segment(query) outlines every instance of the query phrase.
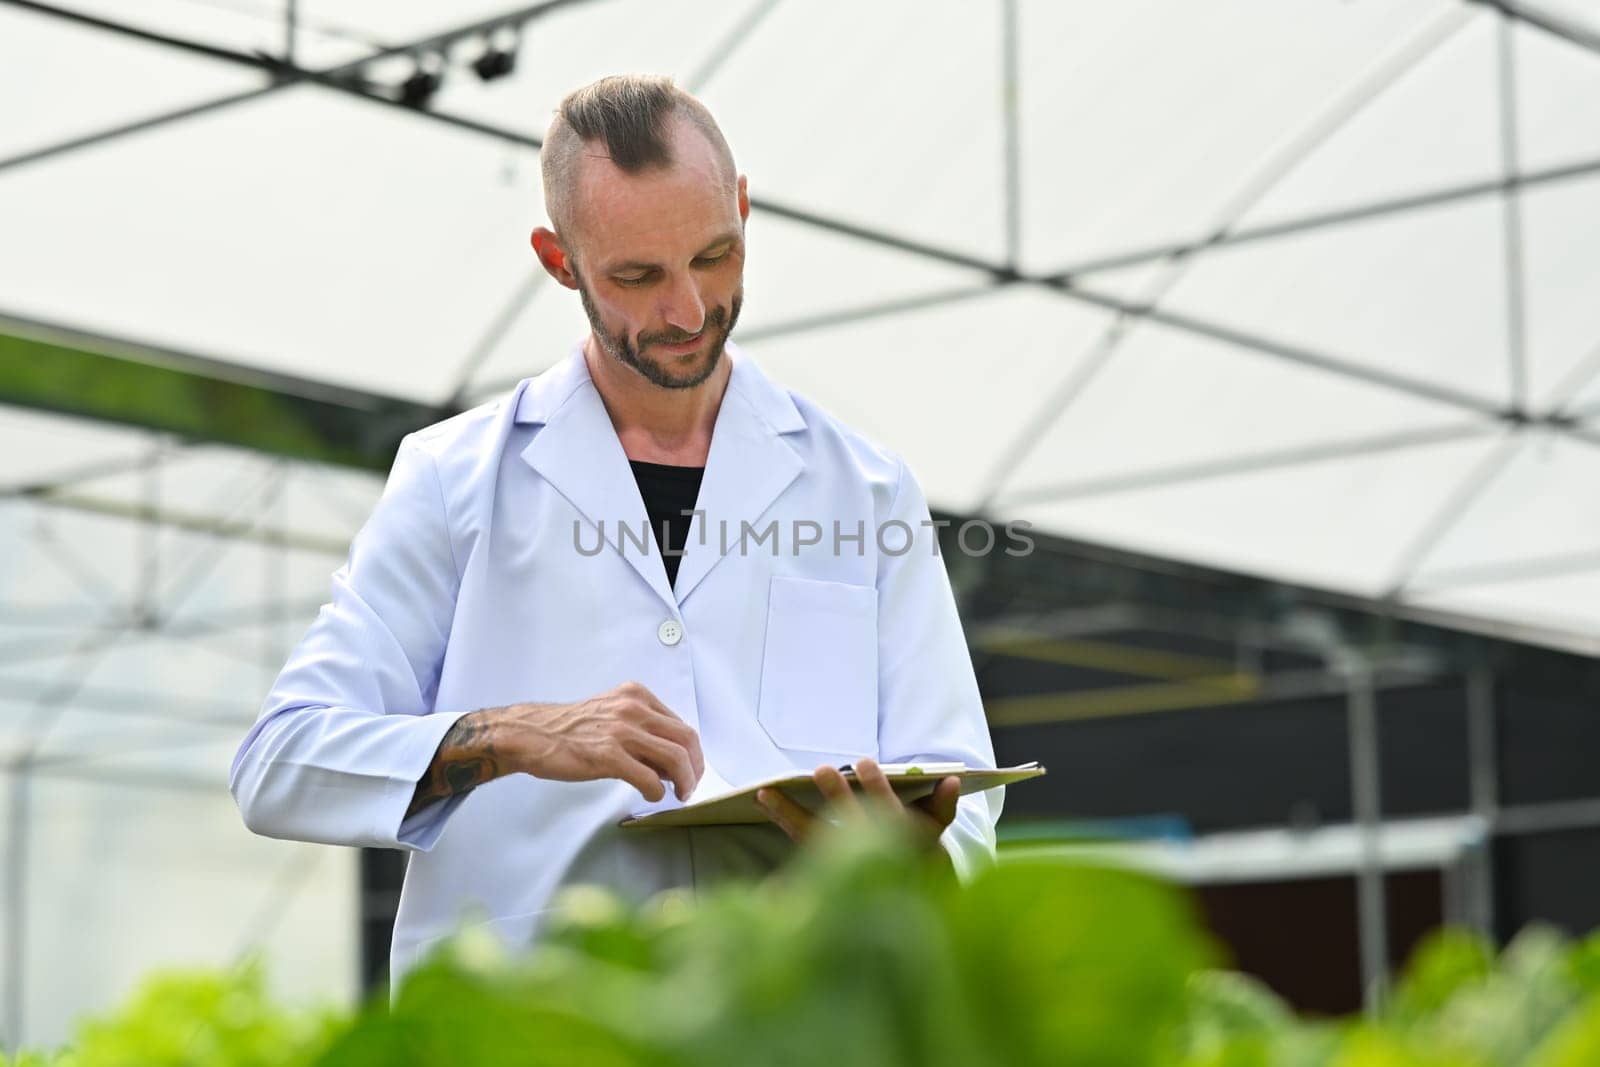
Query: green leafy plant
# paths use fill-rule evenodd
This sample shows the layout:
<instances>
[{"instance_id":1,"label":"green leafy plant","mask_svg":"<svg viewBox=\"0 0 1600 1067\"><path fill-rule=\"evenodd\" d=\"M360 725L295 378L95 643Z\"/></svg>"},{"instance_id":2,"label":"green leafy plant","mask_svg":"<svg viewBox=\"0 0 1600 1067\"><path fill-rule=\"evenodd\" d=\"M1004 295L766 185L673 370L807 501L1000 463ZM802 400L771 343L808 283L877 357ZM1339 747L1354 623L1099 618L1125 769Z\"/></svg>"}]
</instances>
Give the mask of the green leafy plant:
<instances>
[{"instance_id":1,"label":"green leafy plant","mask_svg":"<svg viewBox=\"0 0 1600 1067\"><path fill-rule=\"evenodd\" d=\"M1040 860L1006 861L963 886L881 834L858 826L825 841L780 877L692 897L669 893L638 909L597 888L571 889L537 950L514 956L480 928L447 941L389 999L380 995L350 1014L282 1009L268 999L258 966L225 974L157 978L117 1014L84 1023L68 1050L24 1055L15 1067L431 1065L561 1065L916 1067L1050 1064L1112 1067L1588 1067L1600 1063L1600 937L1571 945L1550 930L1530 929L1498 956L1482 941L1456 930L1439 933L1416 953L1383 1012L1369 1019L1303 1021L1257 980L1215 968L1222 958L1183 892L1133 871Z\"/></svg>"}]
</instances>

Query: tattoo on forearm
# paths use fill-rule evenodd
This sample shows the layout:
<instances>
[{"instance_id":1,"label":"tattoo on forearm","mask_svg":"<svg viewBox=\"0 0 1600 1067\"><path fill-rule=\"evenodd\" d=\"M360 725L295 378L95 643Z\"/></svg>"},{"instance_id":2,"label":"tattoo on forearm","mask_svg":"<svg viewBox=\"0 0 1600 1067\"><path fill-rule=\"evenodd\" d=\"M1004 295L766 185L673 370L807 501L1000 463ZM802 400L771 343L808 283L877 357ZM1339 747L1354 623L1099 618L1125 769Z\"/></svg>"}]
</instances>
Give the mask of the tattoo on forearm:
<instances>
[{"instance_id":1,"label":"tattoo on forearm","mask_svg":"<svg viewBox=\"0 0 1600 1067\"><path fill-rule=\"evenodd\" d=\"M429 768L418 781L407 817L436 801L471 791L475 787L502 775L499 753L496 748L493 725L474 713L461 717L446 733Z\"/></svg>"}]
</instances>

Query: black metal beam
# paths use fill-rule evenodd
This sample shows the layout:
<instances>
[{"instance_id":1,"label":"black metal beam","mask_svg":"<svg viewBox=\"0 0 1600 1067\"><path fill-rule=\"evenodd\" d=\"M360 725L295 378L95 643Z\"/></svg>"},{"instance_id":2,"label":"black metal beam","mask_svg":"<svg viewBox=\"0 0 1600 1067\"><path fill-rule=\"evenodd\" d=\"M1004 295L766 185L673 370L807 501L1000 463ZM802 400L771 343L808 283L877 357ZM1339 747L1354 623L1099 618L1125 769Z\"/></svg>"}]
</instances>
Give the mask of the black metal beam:
<instances>
[{"instance_id":1,"label":"black metal beam","mask_svg":"<svg viewBox=\"0 0 1600 1067\"><path fill-rule=\"evenodd\" d=\"M0 0L4 3L113 34L260 71L274 79L268 85L146 117L0 159L0 172L233 106L300 84L313 84L380 103L417 111L365 84L360 74L368 65L397 56L446 49L457 42L509 24L521 26L559 8L593 0L550 0L405 43L381 47L358 59L316 71L297 66L291 59L226 49L190 39L155 32L127 23L93 16L36 0ZM537 147L539 138L483 126L463 117L427 112L438 120L462 128Z\"/></svg>"},{"instance_id":2,"label":"black metal beam","mask_svg":"<svg viewBox=\"0 0 1600 1067\"><path fill-rule=\"evenodd\" d=\"M819 313L752 327L739 331L739 343L753 343L812 332L816 330L878 319L932 307L940 307L994 294L1004 287L992 283L960 287L885 301L863 306Z\"/></svg>"},{"instance_id":3,"label":"black metal beam","mask_svg":"<svg viewBox=\"0 0 1600 1067\"><path fill-rule=\"evenodd\" d=\"M1476 414L1510 418L1504 406L1490 399L1439 384L1356 363L1339 357L1268 338L1188 314L1165 310L1150 304L1141 304L1065 282L1050 285L1054 290L1073 300L1135 318L1148 320L1194 335L1221 342L1303 366L1374 385Z\"/></svg>"},{"instance_id":4,"label":"black metal beam","mask_svg":"<svg viewBox=\"0 0 1600 1067\"><path fill-rule=\"evenodd\" d=\"M1600 175L1600 157L1572 163L1527 171L1509 179L1502 177L1466 182L1429 191L1248 227L1242 227L1224 235L1213 235L1189 241L1171 242L1090 258L1052 272L1044 279L1057 282L1167 259L1180 259L1213 249L1253 243L1496 195L1503 195L1529 188Z\"/></svg>"},{"instance_id":5,"label":"black metal beam","mask_svg":"<svg viewBox=\"0 0 1600 1067\"><path fill-rule=\"evenodd\" d=\"M1512 2L1508 0L1467 0L1474 3L1493 9L1512 19L1522 22L1549 35L1585 50L1600 54L1600 32L1524 3Z\"/></svg>"},{"instance_id":6,"label":"black metal beam","mask_svg":"<svg viewBox=\"0 0 1600 1067\"><path fill-rule=\"evenodd\" d=\"M1003 134L1003 166L1004 246L1006 263L1014 269L1018 267L1021 257L1022 207L1020 128L1020 80L1018 8L1017 0L1001 0L1001 122Z\"/></svg>"},{"instance_id":7,"label":"black metal beam","mask_svg":"<svg viewBox=\"0 0 1600 1067\"><path fill-rule=\"evenodd\" d=\"M1286 344L1192 316L1167 311L1089 290L1071 281L1072 271L1045 277L1023 275L1011 267L955 250L758 198L752 205L790 220L926 258L983 272L996 284L1030 283L1043 285L1067 297L1135 320L1142 319L1312 368L1377 385L1481 415L1490 415L1514 424L1528 421L1526 413L1505 410L1493 401L1444 386L1364 366L1337 357ZM1549 181L1600 171L1600 160L1530 175L1465 186L1402 202L1411 207L1448 198L1505 191L1537 181ZM438 47L507 22L585 0L550 0L390 50L395 53ZM348 80L295 68L269 57L239 55L234 60L277 71L277 77L299 77L391 106L405 106ZM537 147L538 139L522 132L462 117L407 108L417 114L492 136ZM149 38L150 33L100 19L90 20L103 28ZM1336 214L1347 220L1362 212L1401 210L1393 200L1385 205ZM1206 247L1251 236L1248 230L1207 239ZM0 0L42 11L59 12L63 10L31 0ZM370 57L347 66L356 70L376 57ZM199 46L215 56L220 51L208 46Z\"/></svg>"},{"instance_id":8,"label":"black metal beam","mask_svg":"<svg viewBox=\"0 0 1600 1067\"><path fill-rule=\"evenodd\" d=\"M897 234L759 197L751 197L750 202L753 208L802 224L935 261L966 268L986 274L994 281L1002 284L1029 281L1028 277L1005 265L991 262L982 257L943 246L934 245Z\"/></svg>"},{"instance_id":9,"label":"black metal beam","mask_svg":"<svg viewBox=\"0 0 1600 1067\"><path fill-rule=\"evenodd\" d=\"M0 172L53 158L190 118L197 117L267 95L281 87L277 84L272 84L145 117L18 153L0 160Z\"/></svg>"},{"instance_id":10,"label":"black metal beam","mask_svg":"<svg viewBox=\"0 0 1600 1067\"><path fill-rule=\"evenodd\" d=\"M1512 190L1502 195L1505 294L1506 298L1506 336L1511 406L1520 410L1528 406L1525 243L1520 190ZM1503 17L1498 28L1497 79L1502 177L1510 179L1520 172L1517 80L1512 20Z\"/></svg>"},{"instance_id":11,"label":"black metal beam","mask_svg":"<svg viewBox=\"0 0 1600 1067\"><path fill-rule=\"evenodd\" d=\"M35 0L3 0L11 6L146 43L153 44L205 58L231 63L244 63L255 66L268 62L265 58L184 38L145 29L132 24L106 19L80 11Z\"/></svg>"},{"instance_id":12,"label":"black metal beam","mask_svg":"<svg viewBox=\"0 0 1600 1067\"><path fill-rule=\"evenodd\" d=\"M999 495L996 505L1011 512L1022 506L1078 500L1140 490L1190 484L1201 481L1361 457L1484 437L1498 428L1498 423L1488 422L1391 433L1358 439L1287 448L1269 452L1172 466L1140 472L1086 479Z\"/></svg>"}]
</instances>

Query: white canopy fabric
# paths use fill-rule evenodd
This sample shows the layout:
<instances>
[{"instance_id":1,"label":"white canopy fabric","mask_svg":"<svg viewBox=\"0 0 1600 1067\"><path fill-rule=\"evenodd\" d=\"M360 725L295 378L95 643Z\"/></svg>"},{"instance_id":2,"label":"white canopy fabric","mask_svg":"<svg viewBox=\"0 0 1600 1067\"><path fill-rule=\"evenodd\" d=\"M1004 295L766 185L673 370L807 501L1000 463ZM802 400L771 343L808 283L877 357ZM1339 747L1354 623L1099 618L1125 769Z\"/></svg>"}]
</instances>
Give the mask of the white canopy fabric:
<instances>
[{"instance_id":1,"label":"white canopy fabric","mask_svg":"<svg viewBox=\"0 0 1600 1067\"><path fill-rule=\"evenodd\" d=\"M1600 635L1595 478L1600 470L1600 329L1592 293L1600 275L1600 12L1577 0L1526 6L1525 19L1457 0L1392 5L1133 2L587 2L558 5L524 21L515 73L486 84L469 69L483 36L450 39L434 112L536 140L564 90L618 69L673 73L716 111L755 193L743 338L769 371L907 455L937 506L1028 519L1052 532L1541 628ZM542 282L525 241L542 212L534 147L306 82L268 91L264 72L16 5L0 5L8 120L0 128L0 311L425 401L478 400L551 363L585 327L572 293ZM520 10L488 1L451 5L306 0L297 6L294 62L321 71ZM238 53L284 54L284 6L274 0L152 0L139 6L72 0L71 9ZM4 161L107 128L253 90L246 101L10 167ZM360 68L381 94L432 61L403 54Z\"/></svg>"},{"instance_id":2,"label":"white canopy fabric","mask_svg":"<svg viewBox=\"0 0 1600 1067\"><path fill-rule=\"evenodd\" d=\"M609 72L668 72L717 113L754 196L741 341L770 374L906 456L938 508L1028 521L1055 533L1465 616L1531 637L1600 650L1600 59L1600 8L1587 0L1518 3L1184 0L582 0L525 8L506 0L143 0L58 0L60 8L204 47L138 38L31 4L0 0L0 313L204 355L246 367L440 404L478 402L558 360L586 328L574 294L541 280L526 235L543 217L535 143L563 92ZM211 832L229 851L174 895L129 895L139 855L193 856L171 844L229 821L222 771L276 665L313 610L382 479L49 415L0 411L0 536L20 549L0 556L0 753L28 770L0 811L31 811L27 876L0 885L0 908L23 887L34 989L5 1014L31 1040L58 1039L77 1010L110 1002L132 979L134 960L226 958L238 946L205 930L273 940L286 989L349 989L354 942L327 932L355 874L343 859L318 875L301 849ZM445 46L444 84L424 113L362 98L393 93ZM521 27L514 74L485 83L470 68L496 23ZM195 786L179 803L128 804L115 782ZM286 7L295 11L291 69L276 82L258 58L287 56ZM154 950L148 933L188 923L193 942ZM175 521L155 530L126 518L154 501ZM128 605L148 604L160 626L128 627ZM73 907L50 908L75 863ZM128 876L83 880L95 862ZM47 505L20 490L62 486Z\"/></svg>"},{"instance_id":3,"label":"white canopy fabric","mask_svg":"<svg viewBox=\"0 0 1600 1067\"><path fill-rule=\"evenodd\" d=\"M1595 475L1600 473L1600 241L1600 12L1578 0L1526 6L1526 20L1457 0L1394 5L1134 2L588 2L562 4L525 21L514 74L485 84L470 71L482 35L450 40L433 112L536 139L564 90L618 69L673 73L717 113L755 193L743 338L769 371L907 455L937 506L1028 519L1054 532L1375 596L1579 634L1600 635ZM585 327L573 294L541 280L525 237L542 216L535 148L311 83L267 90L263 72L14 5L0 5L8 119L0 128L0 311L425 401L478 400L551 363ZM306 2L299 3L294 62L323 70L518 10L501 3ZM274 0L152 0L139 6L72 0L69 8L238 53L284 54L284 6ZM13 167L2 161L108 127L255 89L250 100ZM400 55L359 69L384 93L431 60Z\"/></svg>"}]
</instances>

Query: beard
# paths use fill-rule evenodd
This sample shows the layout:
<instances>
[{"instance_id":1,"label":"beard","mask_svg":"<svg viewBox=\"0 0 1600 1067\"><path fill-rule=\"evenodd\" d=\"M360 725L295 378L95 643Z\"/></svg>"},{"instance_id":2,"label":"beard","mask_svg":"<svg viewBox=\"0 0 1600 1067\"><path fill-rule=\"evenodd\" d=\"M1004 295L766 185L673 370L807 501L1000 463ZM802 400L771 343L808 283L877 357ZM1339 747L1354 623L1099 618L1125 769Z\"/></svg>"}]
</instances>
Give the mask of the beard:
<instances>
[{"instance_id":1,"label":"beard","mask_svg":"<svg viewBox=\"0 0 1600 1067\"><path fill-rule=\"evenodd\" d=\"M653 358L649 353L650 345L682 343L695 336L676 331L639 335L636 341L624 335L614 334L606 328L585 284L579 278L578 287L581 303L594 335L609 357L633 369L654 385L669 389L687 389L696 387L709 379L720 363L726 343L737 322L742 305L742 288L734 293L728 306L719 306L706 312L700 333L705 350L701 363L684 370L677 369L678 361L695 358L695 354L678 357Z\"/></svg>"}]
</instances>

